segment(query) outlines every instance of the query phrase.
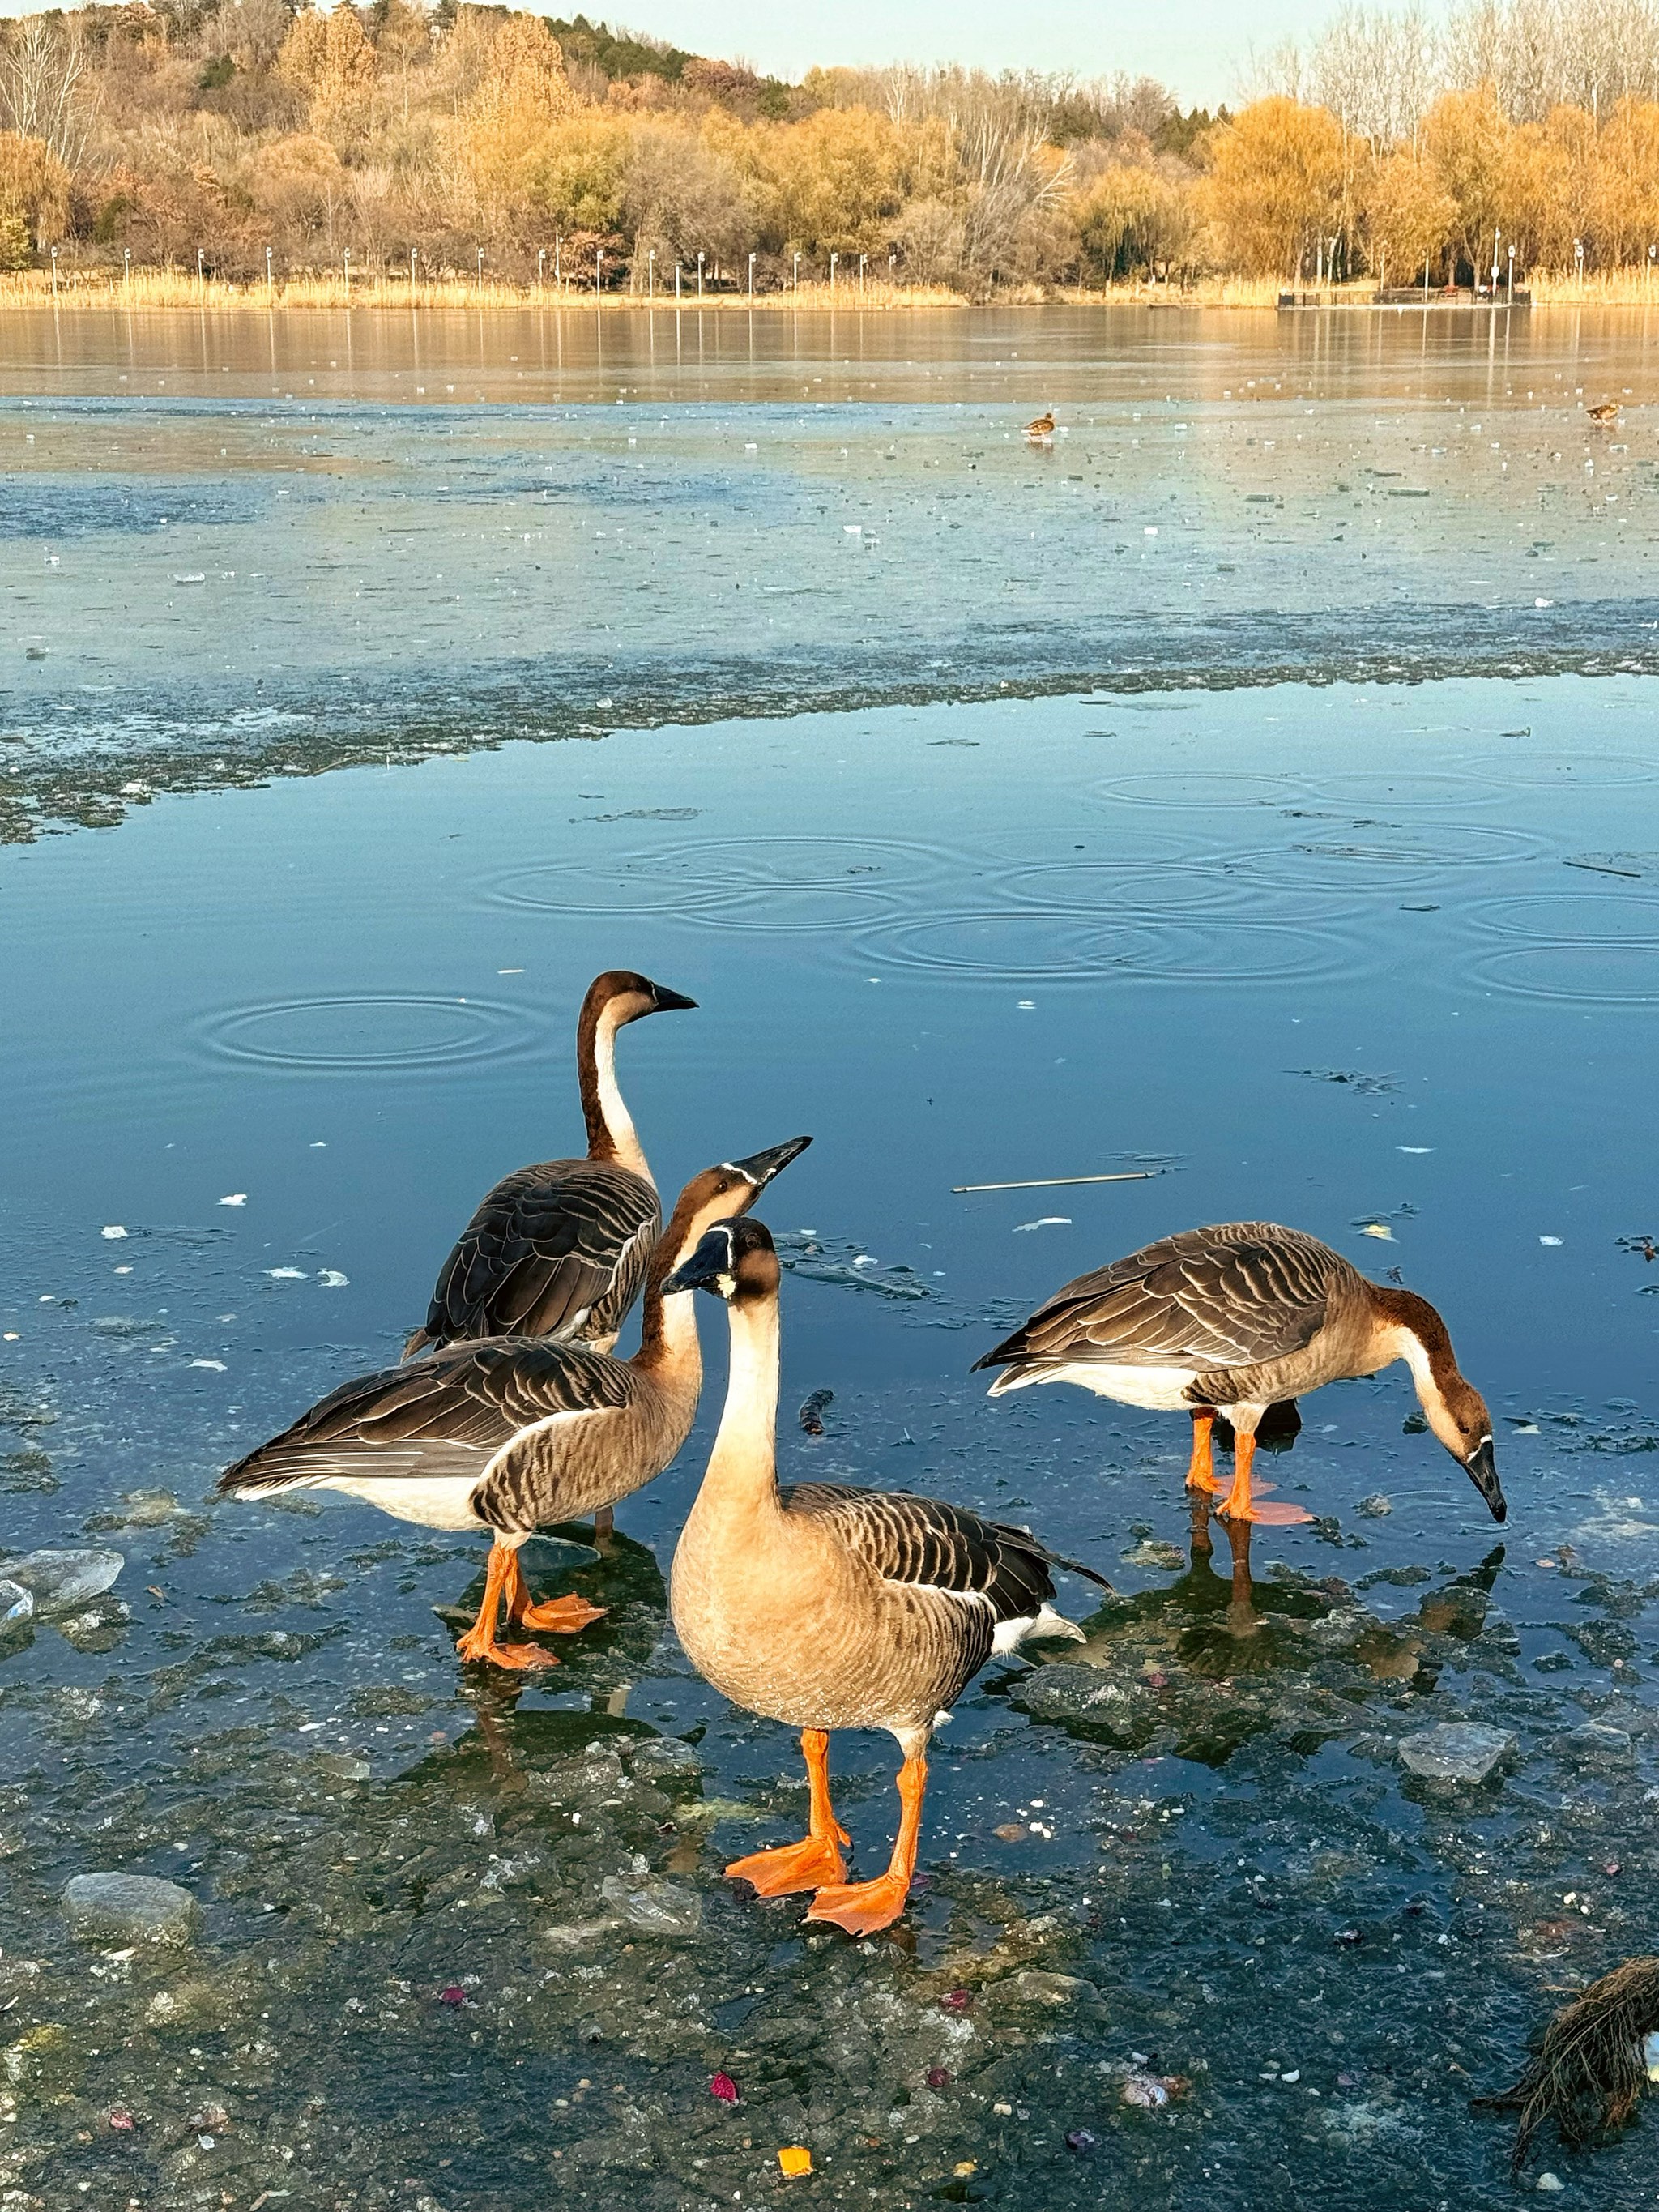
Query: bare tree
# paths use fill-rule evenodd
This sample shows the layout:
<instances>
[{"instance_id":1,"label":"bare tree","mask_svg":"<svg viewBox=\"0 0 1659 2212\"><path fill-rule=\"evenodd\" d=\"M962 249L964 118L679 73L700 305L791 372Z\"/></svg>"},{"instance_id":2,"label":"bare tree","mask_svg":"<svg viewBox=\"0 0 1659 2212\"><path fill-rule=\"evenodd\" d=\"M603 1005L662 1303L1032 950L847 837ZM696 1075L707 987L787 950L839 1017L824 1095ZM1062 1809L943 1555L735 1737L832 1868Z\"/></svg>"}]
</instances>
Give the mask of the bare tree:
<instances>
[{"instance_id":1,"label":"bare tree","mask_svg":"<svg viewBox=\"0 0 1659 2212\"><path fill-rule=\"evenodd\" d=\"M68 167L76 167L84 153L95 112L95 99L82 84L87 74L87 53L74 17L55 19L38 14L20 19L0 52L0 98L13 131L43 142Z\"/></svg>"}]
</instances>

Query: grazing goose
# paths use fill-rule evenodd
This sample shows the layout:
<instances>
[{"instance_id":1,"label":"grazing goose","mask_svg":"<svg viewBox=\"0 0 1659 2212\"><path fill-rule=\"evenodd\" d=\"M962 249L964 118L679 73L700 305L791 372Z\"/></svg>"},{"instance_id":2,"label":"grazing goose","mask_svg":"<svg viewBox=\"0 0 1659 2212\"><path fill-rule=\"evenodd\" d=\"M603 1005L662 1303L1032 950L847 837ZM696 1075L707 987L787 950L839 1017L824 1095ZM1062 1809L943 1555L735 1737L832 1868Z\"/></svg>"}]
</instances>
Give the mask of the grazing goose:
<instances>
[{"instance_id":1,"label":"grazing goose","mask_svg":"<svg viewBox=\"0 0 1659 2212\"><path fill-rule=\"evenodd\" d=\"M1617 422L1621 412L1621 401L1610 400L1587 407L1586 412L1589 419L1601 425L1611 425Z\"/></svg>"},{"instance_id":2,"label":"grazing goose","mask_svg":"<svg viewBox=\"0 0 1659 2212\"><path fill-rule=\"evenodd\" d=\"M461 1657L520 1669L557 1663L539 1646L497 1641L497 1613L504 1599L508 1623L533 1630L574 1633L601 1613L578 1595L532 1605L518 1559L519 1547L535 1532L612 1505L652 1480L671 1463L691 1428L702 1380L694 1301L665 1281L715 1219L744 1212L768 1182L811 1141L805 1136L702 1172L686 1186L650 1259L639 1352L623 1362L585 1345L501 1337L455 1346L342 1385L280 1435L226 1471L217 1486L221 1495L252 1495L295 1488L332 1488L364 1499L396 1516L446 1530L489 1529L494 1537L478 1619L456 1645Z\"/></svg>"},{"instance_id":3,"label":"grazing goose","mask_svg":"<svg viewBox=\"0 0 1659 2212\"><path fill-rule=\"evenodd\" d=\"M1036 442L1045 442L1052 438L1055 428L1055 417L1050 410L1040 415L1025 426L1024 434L1028 440Z\"/></svg>"},{"instance_id":4,"label":"grazing goose","mask_svg":"<svg viewBox=\"0 0 1659 2212\"><path fill-rule=\"evenodd\" d=\"M811 1483L779 1491L774 1443L779 1374L778 1262L770 1235L759 1221L732 1219L713 1227L665 1287L708 1289L728 1303L732 1359L727 1397L710 1462L673 1559L670 1609L683 1645L698 1670L736 1705L799 1728L811 1786L809 1832L803 1843L740 1858L725 1870L767 1896L816 1890L808 1917L863 1936L889 1925L902 1911L916 1863L929 1738L948 1707L994 1652L1011 1650L1024 1638L1083 1635L1053 1609L1052 1555L1028 1534L938 1500ZM840 1848L848 1841L831 1811L827 1771L828 1731L845 1728L885 1728L902 1750L900 1830L886 1875L849 1886Z\"/></svg>"},{"instance_id":5,"label":"grazing goose","mask_svg":"<svg viewBox=\"0 0 1659 2212\"><path fill-rule=\"evenodd\" d=\"M1267 1223L1236 1223L1184 1231L1066 1285L1004 1342L974 1364L1003 1369L989 1395L1058 1379L1074 1382L1122 1404L1192 1413L1194 1438L1187 1484L1214 1495L1212 1427L1220 1408L1236 1431L1234 1480L1218 1511L1231 1518L1287 1526L1312 1517L1290 1504L1262 1503L1251 1491L1255 1431L1268 1407L1335 1380L1372 1375L1399 1358L1407 1361L1429 1427L1468 1472L1498 1522L1507 1514L1493 1456L1491 1419L1483 1399L1459 1370L1448 1332L1437 1310L1411 1291L1374 1285L1337 1252L1305 1233Z\"/></svg>"},{"instance_id":6,"label":"grazing goose","mask_svg":"<svg viewBox=\"0 0 1659 2212\"><path fill-rule=\"evenodd\" d=\"M588 1139L587 1158L551 1160L520 1169L501 1181L486 1194L441 1270L425 1323L408 1338L405 1358L459 1340L506 1336L583 1340L608 1352L641 1285L661 1221L658 1193L614 1075L614 1041L619 1027L654 1012L695 1008L696 1002L631 971L614 970L596 977L585 996L577 1028L578 1073Z\"/></svg>"}]
</instances>

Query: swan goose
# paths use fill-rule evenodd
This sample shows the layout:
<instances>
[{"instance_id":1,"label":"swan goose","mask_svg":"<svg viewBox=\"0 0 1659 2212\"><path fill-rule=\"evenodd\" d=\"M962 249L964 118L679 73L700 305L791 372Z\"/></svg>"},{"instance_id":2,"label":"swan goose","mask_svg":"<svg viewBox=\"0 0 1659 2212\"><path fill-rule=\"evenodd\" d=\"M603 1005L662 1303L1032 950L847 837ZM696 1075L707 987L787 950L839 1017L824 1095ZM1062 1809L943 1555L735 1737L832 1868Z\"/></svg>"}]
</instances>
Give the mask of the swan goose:
<instances>
[{"instance_id":1,"label":"swan goose","mask_svg":"<svg viewBox=\"0 0 1659 2212\"><path fill-rule=\"evenodd\" d=\"M1308 1234L1268 1223L1232 1223L1181 1231L1066 1285L1001 1344L975 1363L975 1369L1002 1368L989 1395L1057 1380L1071 1382L1122 1404L1192 1413L1193 1441L1187 1484L1199 1492L1217 1495L1211 1431L1218 1408L1236 1431L1234 1479L1218 1510L1227 1517L1281 1526L1313 1517L1286 1504L1264 1502L1252 1488L1255 1431L1268 1407L1338 1380L1373 1375L1398 1359L1407 1362L1428 1427L1465 1469L1498 1523L1508 1511L1495 1464L1491 1419L1483 1398L1460 1372L1447 1328L1436 1308L1412 1291L1373 1285L1338 1253Z\"/></svg>"},{"instance_id":2,"label":"swan goose","mask_svg":"<svg viewBox=\"0 0 1659 2212\"><path fill-rule=\"evenodd\" d=\"M657 1188L615 1077L615 1038L620 1027L653 1013L695 1008L697 1002L632 971L611 970L597 976L584 998L577 1028L577 1074L588 1140L586 1158L550 1160L520 1169L497 1182L482 1200L440 1272L425 1322L408 1338L405 1358L462 1340L507 1336L580 1340L608 1352L643 1283L661 1220Z\"/></svg>"},{"instance_id":3,"label":"swan goose","mask_svg":"<svg viewBox=\"0 0 1659 2212\"><path fill-rule=\"evenodd\" d=\"M671 1580L671 1614L683 1645L697 1670L736 1705L799 1729L810 1786L809 1834L801 1843L742 1857L725 1869L767 1896L814 1890L807 1917L865 1936L890 1924L903 1911L916 1863L931 1735L950 1705L994 1653L1012 1650L1025 1638L1083 1637L1053 1608L1052 1555L1027 1533L935 1499L812 1483L780 1491L775 1460L779 1363L779 1264L769 1231L751 1218L718 1224L668 1280L669 1291L696 1287L721 1295L730 1315L731 1364L725 1409L704 1480L676 1550ZM841 1848L849 1841L831 1808L827 1761L829 1732L845 1728L886 1729L901 1745L900 1826L887 1873L871 1881L848 1884Z\"/></svg>"},{"instance_id":4,"label":"swan goose","mask_svg":"<svg viewBox=\"0 0 1659 2212\"><path fill-rule=\"evenodd\" d=\"M702 1172L685 1187L650 1260L640 1351L623 1362L582 1344L501 1337L459 1344L345 1383L221 1476L219 1494L246 1497L298 1488L341 1490L399 1518L447 1530L489 1529L493 1539L479 1614L456 1646L461 1658L520 1670L557 1663L541 1646L498 1639L501 1606L512 1626L574 1634L602 1613L577 1595L532 1605L517 1554L535 1531L612 1507L663 1473L685 1441L695 1415L702 1376L693 1298L666 1280L714 1220L744 1212L770 1180L811 1141L805 1136Z\"/></svg>"}]
</instances>

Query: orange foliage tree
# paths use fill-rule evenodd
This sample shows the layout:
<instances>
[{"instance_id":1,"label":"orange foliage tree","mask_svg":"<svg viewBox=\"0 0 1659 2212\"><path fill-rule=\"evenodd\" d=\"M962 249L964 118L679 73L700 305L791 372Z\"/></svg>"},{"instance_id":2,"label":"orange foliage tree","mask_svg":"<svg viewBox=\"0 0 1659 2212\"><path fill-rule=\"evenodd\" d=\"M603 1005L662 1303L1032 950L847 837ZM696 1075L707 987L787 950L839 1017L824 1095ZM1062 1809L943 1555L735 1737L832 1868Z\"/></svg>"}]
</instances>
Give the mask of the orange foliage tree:
<instances>
[{"instance_id":1,"label":"orange foliage tree","mask_svg":"<svg viewBox=\"0 0 1659 2212\"><path fill-rule=\"evenodd\" d=\"M1218 234L1224 264L1258 276L1294 277L1314 257L1316 241L1341 228L1351 150L1337 119L1328 111L1275 94L1253 103L1214 134L1210 143L1211 167L1203 189L1203 205Z\"/></svg>"}]
</instances>

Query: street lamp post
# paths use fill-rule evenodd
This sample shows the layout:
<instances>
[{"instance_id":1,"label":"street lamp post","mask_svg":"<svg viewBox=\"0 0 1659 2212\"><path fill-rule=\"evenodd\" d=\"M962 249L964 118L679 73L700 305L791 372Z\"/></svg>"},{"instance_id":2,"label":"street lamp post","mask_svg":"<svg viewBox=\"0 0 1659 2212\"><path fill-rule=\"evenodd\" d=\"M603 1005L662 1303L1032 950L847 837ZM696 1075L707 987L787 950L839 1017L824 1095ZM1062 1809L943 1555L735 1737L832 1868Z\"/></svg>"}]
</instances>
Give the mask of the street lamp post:
<instances>
[{"instance_id":1,"label":"street lamp post","mask_svg":"<svg viewBox=\"0 0 1659 2212\"><path fill-rule=\"evenodd\" d=\"M650 249L647 255L648 289L648 299L654 301L654 264L656 257L655 249Z\"/></svg>"},{"instance_id":2,"label":"street lamp post","mask_svg":"<svg viewBox=\"0 0 1659 2212\"><path fill-rule=\"evenodd\" d=\"M1495 305L1499 267L1499 245L1502 236L1501 230L1495 228L1493 250L1491 270L1491 294Z\"/></svg>"},{"instance_id":3,"label":"street lamp post","mask_svg":"<svg viewBox=\"0 0 1659 2212\"><path fill-rule=\"evenodd\" d=\"M345 247L343 252L343 274L344 288L349 301L350 283L349 249Z\"/></svg>"},{"instance_id":4,"label":"street lamp post","mask_svg":"<svg viewBox=\"0 0 1659 2212\"><path fill-rule=\"evenodd\" d=\"M562 293L562 234L556 233L556 286Z\"/></svg>"},{"instance_id":5,"label":"street lamp post","mask_svg":"<svg viewBox=\"0 0 1659 2212\"><path fill-rule=\"evenodd\" d=\"M703 251L700 250L697 254L697 287L698 297L701 301L703 295L703 278L705 255Z\"/></svg>"},{"instance_id":6,"label":"street lamp post","mask_svg":"<svg viewBox=\"0 0 1659 2212\"><path fill-rule=\"evenodd\" d=\"M1516 249L1512 242L1508 248L1508 302L1512 307L1514 296L1514 277Z\"/></svg>"},{"instance_id":7,"label":"street lamp post","mask_svg":"<svg viewBox=\"0 0 1659 2212\"><path fill-rule=\"evenodd\" d=\"M204 251L198 246L198 293L204 291L205 275L204 267Z\"/></svg>"},{"instance_id":8,"label":"street lamp post","mask_svg":"<svg viewBox=\"0 0 1659 2212\"><path fill-rule=\"evenodd\" d=\"M1582 240L1575 239L1574 245L1577 283L1582 290L1584 255L1583 245Z\"/></svg>"},{"instance_id":9,"label":"street lamp post","mask_svg":"<svg viewBox=\"0 0 1659 2212\"><path fill-rule=\"evenodd\" d=\"M835 290L836 268L839 258L838 252L833 251L830 256L829 285L832 296Z\"/></svg>"},{"instance_id":10,"label":"street lamp post","mask_svg":"<svg viewBox=\"0 0 1659 2212\"><path fill-rule=\"evenodd\" d=\"M866 286L866 276L867 256L861 252L859 258L860 266L860 275L859 276L860 298L864 295Z\"/></svg>"},{"instance_id":11,"label":"street lamp post","mask_svg":"<svg viewBox=\"0 0 1659 2212\"><path fill-rule=\"evenodd\" d=\"M596 251L595 288L596 300L600 296L602 289L602 281L603 248L599 246Z\"/></svg>"},{"instance_id":12,"label":"street lamp post","mask_svg":"<svg viewBox=\"0 0 1659 2212\"><path fill-rule=\"evenodd\" d=\"M484 257L484 250L481 246L477 252L477 292L480 301L482 296Z\"/></svg>"},{"instance_id":13,"label":"street lamp post","mask_svg":"<svg viewBox=\"0 0 1659 2212\"><path fill-rule=\"evenodd\" d=\"M680 301L682 291L682 264L677 258L674 267L675 298L677 302Z\"/></svg>"},{"instance_id":14,"label":"street lamp post","mask_svg":"<svg viewBox=\"0 0 1659 2212\"><path fill-rule=\"evenodd\" d=\"M417 261L418 249L412 245L410 250L410 277L411 288L411 303L413 303L417 279ZM266 255L269 262L269 248Z\"/></svg>"},{"instance_id":15,"label":"street lamp post","mask_svg":"<svg viewBox=\"0 0 1659 2212\"><path fill-rule=\"evenodd\" d=\"M793 253L793 289L798 294L799 289L799 274L801 255L799 251Z\"/></svg>"},{"instance_id":16,"label":"street lamp post","mask_svg":"<svg viewBox=\"0 0 1659 2212\"><path fill-rule=\"evenodd\" d=\"M538 290L544 283L544 269L546 256L545 247L538 250Z\"/></svg>"},{"instance_id":17,"label":"street lamp post","mask_svg":"<svg viewBox=\"0 0 1659 2212\"><path fill-rule=\"evenodd\" d=\"M130 248L125 248L124 252L124 283L130 290L131 267L131 256ZM268 278L269 283L269 248L267 251Z\"/></svg>"},{"instance_id":18,"label":"street lamp post","mask_svg":"<svg viewBox=\"0 0 1659 2212\"><path fill-rule=\"evenodd\" d=\"M748 254L748 297L752 303L754 296L754 280L755 266L757 256L753 251Z\"/></svg>"},{"instance_id":19,"label":"street lamp post","mask_svg":"<svg viewBox=\"0 0 1659 2212\"><path fill-rule=\"evenodd\" d=\"M52 280L52 295L56 298L58 291L58 248L57 245L51 246Z\"/></svg>"}]
</instances>

